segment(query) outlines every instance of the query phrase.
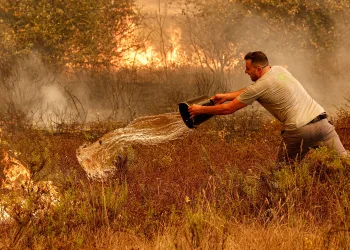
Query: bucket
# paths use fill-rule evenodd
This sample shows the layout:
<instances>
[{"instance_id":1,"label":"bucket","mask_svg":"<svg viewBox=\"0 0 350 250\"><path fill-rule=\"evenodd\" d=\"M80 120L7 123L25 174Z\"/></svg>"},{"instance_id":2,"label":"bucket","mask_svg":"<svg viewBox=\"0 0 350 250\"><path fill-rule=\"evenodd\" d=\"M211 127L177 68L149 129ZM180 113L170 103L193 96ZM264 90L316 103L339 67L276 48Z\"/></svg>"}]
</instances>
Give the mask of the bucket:
<instances>
[{"instance_id":1,"label":"bucket","mask_svg":"<svg viewBox=\"0 0 350 250\"><path fill-rule=\"evenodd\" d=\"M182 118L187 127L191 128L191 129L196 127L200 124L212 117L214 115L205 114L201 114L196 116L191 119L190 116L191 116L188 110L188 108L192 105L212 106L215 104L213 100L210 99L210 97L204 95L194 99L179 103L179 111Z\"/></svg>"}]
</instances>

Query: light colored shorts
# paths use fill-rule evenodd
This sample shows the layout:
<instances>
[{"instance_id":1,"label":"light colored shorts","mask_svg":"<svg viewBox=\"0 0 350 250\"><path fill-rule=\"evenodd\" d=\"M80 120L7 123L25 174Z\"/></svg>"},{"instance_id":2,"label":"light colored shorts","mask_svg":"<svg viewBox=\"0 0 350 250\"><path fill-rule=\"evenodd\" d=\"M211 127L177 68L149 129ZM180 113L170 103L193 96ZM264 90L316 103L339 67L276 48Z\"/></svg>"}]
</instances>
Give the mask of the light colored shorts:
<instances>
[{"instance_id":1,"label":"light colored shorts","mask_svg":"<svg viewBox=\"0 0 350 250\"><path fill-rule=\"evenodd\" d=\"M294 130L287 130L282 132L283 139L279 149L277 161L279 162L293 160L299 160L303 159L307 152L312 148L316 148L323 145L333 150L337 151L340 155L345 157L347 156L347 152L342 144L338 135L335 130L333 125L326 119L324 119L317 122L309 124Z\"/></svg>"}]
</instances>

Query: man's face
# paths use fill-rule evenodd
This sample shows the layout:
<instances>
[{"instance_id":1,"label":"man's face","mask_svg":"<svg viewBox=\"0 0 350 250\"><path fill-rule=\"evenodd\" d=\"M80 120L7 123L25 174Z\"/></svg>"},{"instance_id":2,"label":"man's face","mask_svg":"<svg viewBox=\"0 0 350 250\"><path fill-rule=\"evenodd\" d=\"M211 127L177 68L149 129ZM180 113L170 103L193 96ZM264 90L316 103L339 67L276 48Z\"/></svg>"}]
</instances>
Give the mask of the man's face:
<instances>
[{"instance_id":1,"label":"man's face","mask_svg":"<svg viewBox=\"0 0 350 250\"><path fill-rule=\"evenodd\" d=\"M246 60L246 68L245 73L249 75L252 81L254 81L254 82L258 80L261 76L262 68L260 67L255 68L251 63L251 62L250 58L249 60Z\"/></svg>"}]
</instances>

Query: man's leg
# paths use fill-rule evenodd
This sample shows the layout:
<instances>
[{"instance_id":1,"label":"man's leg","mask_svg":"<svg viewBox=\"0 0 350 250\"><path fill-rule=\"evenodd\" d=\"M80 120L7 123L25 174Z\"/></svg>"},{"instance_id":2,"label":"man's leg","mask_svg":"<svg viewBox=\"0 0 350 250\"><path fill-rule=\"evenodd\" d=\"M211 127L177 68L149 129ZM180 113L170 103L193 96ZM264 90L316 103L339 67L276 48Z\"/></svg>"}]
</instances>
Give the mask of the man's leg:
<instances>
[{"instance_id":1,"label":"man's leg","mask_svg":"<svg viewBox=\"0 0 350 250\"><path fill-rule=\"evenodd\" d=\"M302 127L295 130L282 132L282 141L280 145L277 160L279 162L293 163L295 160L299 161L304 158L304 157L309 150L310 146L310 129L306 127Z\"/></svg>"},{"instance_id":2,"label":"man's leg","mask_svg":"<svg viewBox=\"0 0 350 250\"><path fill-rule=\"evenodd\" d=\"M320 121L315 123L309 124L295 130L289 131L285 131L282 135L283 139L280 146L277 161L281 162L285 161L289 163L296 160L300 161L306 154L310 148L316 148L320 146L324 145L331 149L337 151L341 156L350 157L341 142L339 137L335 130L333 125L329 123L327 119L324 119Z\"/></svg>"},{"instance_id":3,"label":"man's leg","mask_svg":"<svg viewBox=\"0 0 350 250\"><path fill-rule=\"evenodd\" d=\"M322 146L322 145L326 146L332 150L338 152L341 156L345 157L347 156L347 152L344 147L333 125L329 123L327 119L324 119L310 126L312 137L312 147L318 146Z\"/></svg>"}]
</instances>

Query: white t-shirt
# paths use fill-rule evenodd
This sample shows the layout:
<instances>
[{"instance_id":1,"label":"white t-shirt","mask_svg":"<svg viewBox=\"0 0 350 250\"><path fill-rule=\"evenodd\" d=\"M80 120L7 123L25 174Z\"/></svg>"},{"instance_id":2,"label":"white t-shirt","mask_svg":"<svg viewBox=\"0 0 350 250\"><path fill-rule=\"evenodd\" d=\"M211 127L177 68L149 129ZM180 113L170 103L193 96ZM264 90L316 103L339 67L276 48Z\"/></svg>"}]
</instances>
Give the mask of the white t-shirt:
<instances>
[{"instance_id":1,"label":"white t-shirt","mask_svg":"<svg viewBox=\"0 0 350 250\"><path fill-rule=\"evenodd\" d=\"M324 109L313 99L309 95L297 79L294 78L288 70L281 66L274 66L266 73L254 83L249 86L237 97L240 102L249 105L256 101L257 101L273 115L277 119L284 124L286 130L292 130L301 127L305 125L320 114L324 112Z\"/></svg>"}]
</instances>

